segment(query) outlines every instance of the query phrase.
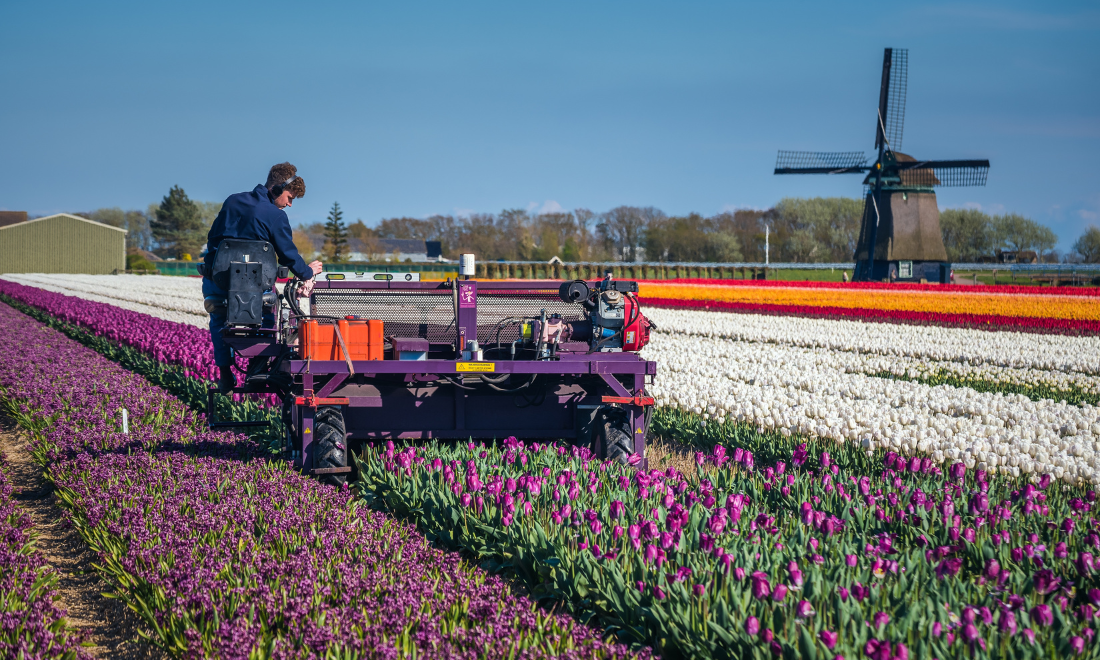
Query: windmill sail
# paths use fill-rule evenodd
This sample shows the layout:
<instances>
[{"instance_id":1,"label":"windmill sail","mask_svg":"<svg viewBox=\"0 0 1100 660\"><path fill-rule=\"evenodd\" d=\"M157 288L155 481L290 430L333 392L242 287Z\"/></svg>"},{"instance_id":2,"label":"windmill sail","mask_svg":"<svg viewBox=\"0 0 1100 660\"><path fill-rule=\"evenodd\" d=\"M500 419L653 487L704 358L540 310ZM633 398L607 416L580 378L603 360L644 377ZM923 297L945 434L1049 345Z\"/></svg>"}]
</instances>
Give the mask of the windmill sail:
<instances>
[{"instance_id":1,"label":"windmill sail","mask_svg":"<svg viewBox=\"0 0 1100 660\"><path fill-rule=\"evenodd\" d=\"M858 173L866 170L867 156L862 152L857 151L843 152L822 152L790 151L780 150L778 154L774 174L822 174L845 173Z\"/></svg>"},{"instance_id":2,"label":"windmill sail","mask_svg":"<svg viewBox=\"0 0 1100 660\"><path fill-rule=\"evenodd\" d=\"M902 145L907 89L908 49L885 48L884 55L878 115L876 119L876 150L882 143L884 132L886 143L891 150L900 150Z\"/></svg>"}]
</instances>

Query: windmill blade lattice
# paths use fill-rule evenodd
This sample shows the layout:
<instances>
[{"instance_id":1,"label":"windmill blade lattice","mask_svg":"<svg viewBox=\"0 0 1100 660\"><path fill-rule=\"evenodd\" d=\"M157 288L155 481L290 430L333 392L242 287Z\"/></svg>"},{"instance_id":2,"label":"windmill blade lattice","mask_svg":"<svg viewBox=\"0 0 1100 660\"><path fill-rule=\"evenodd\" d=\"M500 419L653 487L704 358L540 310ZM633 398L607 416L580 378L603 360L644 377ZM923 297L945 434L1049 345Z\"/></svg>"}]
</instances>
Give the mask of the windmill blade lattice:
<instances>
[{"instance_id":1,"label":"windmill blade lattice","mask_svg":"<svg viewBox=\"0 0 1100 660\"><path fill-rule=\"evenodd\" d=\"M796 173L840 173L859 172L866 169L867 158L864 152L855 151L845 152L825 152L791 151L779 150L775 168L775 174Z\"/></svg>"},{"instance_id":2,"label":"windmill blade lattice","mask_svg":"<svg viewBox=\"0 0 1100 660\"><path fill-rule=\"evenodd\" d=\"M903 132L907 91L908 49L892 49L892 59L890 68L887 111L883 120L887 140L893 152L902 149Z\"/></svg>"}]
</instances>

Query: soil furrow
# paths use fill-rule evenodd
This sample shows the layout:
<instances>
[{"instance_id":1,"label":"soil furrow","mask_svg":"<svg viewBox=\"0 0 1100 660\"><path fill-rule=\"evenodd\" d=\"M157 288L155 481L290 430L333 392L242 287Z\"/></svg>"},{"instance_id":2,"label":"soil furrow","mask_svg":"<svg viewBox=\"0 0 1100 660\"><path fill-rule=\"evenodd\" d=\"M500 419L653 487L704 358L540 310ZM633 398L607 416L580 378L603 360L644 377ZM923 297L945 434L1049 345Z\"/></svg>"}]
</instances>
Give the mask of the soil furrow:
<instances>
[{"instance_id":1,"label":"soil furrow","mask_svg":"<svg viewBox=\"0 0 1100 660\"><path fill-rule=\"evenodd\" d=\"M55 501L53 485L43 477L41 469L27 450L29 435L8 418L0 417L0 449L8 459L6 469L20 507L32 517L36 534L36 550L57 573L59 579L56 588L59 606L67 611L67 619L72 626L87 633L86 641L93 645L86 650L95 657L133 660L165 657L159 650L140 640L138 632L142 625L139 618L118 601L104 596L110 587L98 577L93 566L96 556L85 544Z\"/></svg>"}]
</instances>

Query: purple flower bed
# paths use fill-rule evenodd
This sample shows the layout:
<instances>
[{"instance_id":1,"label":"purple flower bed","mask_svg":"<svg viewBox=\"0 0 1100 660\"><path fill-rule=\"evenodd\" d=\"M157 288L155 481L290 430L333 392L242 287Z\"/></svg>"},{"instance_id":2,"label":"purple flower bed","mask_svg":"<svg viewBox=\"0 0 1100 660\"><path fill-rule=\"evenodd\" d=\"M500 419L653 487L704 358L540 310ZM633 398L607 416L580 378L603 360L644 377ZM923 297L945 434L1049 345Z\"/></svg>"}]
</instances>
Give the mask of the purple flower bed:
<instances>
[{"instance_id":1,"label":"purple flower bed","mask_svg":"<svg viewBox=\"0 0 1100 660\"><path fill-rule=\"evenodd\" d=\"M197 417L180 402L107 359L2 304L0 316L8 341L21 348L0 357L0 399L22 424L36 431L35 455L49 470L60 498L82 536L99 555L103 576L154 631L154 641L177 657L247 657L252 653L281 657L363 656L530 657L615 657L628 655L626 647L602 642L597 631L564 616L543 614L530 600L513 595L503 582L463 563L457 555L432 548L413 527L355 504L347 490L336 491L294 472L243 436L206 431ZM129 435L121 433L118 411L124 406L130 414Z\"/></svg>"},{"instance_id":2,"label":"purple flower bed","mask_svg":"<svg viewBox=\"0 0 1100 660\"><path fill-rule=\"evenodd\" d=\"M28 515L19 508L13 498L14 490L5 473L6 457L0 453L0 658L48 659L72 659L89 657L80 647L81 635L69 627L64 618L66 613L56 606L54 587L56 576L43 558L35 552L32 542L32 523Z\"/></svg>"},{"instance_id":3,"label":"purple flower bed","mask_svg":"<svg viewBox=\"0 0 1100 660\"><path fill-rule=\"evenodd\" d=\"M216 380L217 376L208 330L159 318L107 304L82 299L0 279L0 292L26 304L36 307L62 320L84 326L95 334L137 349L164 363L182 367L191 375L204 380Z\"/></svg>"},{"instance_id":4,"label":"purple flower bed","mask_svg":"<svg viewBox=\"0 0 1100 660\"><path fill-rule=\"evenodd\" d=\"M516 570L538 595L563 600L634 641L649 644L667 657L800 657L893 658L1052 657L1100 654L1096 631L1100 602L1100 522L1096 519L1097 493L1043 479L1037 484L967 470L960 462L943 473L927 459L881 452L872 466L858 447L802 444L775 434L766 439L776 459L762 465L751 452L717 446L711 456L696 455L706 474L686 476L673 469L645 471L591 459L587 450L504 441L503 446L368 447L361 459L359 492L366 501L414 519L426 534Z\"/></svg>"}]
</instances>

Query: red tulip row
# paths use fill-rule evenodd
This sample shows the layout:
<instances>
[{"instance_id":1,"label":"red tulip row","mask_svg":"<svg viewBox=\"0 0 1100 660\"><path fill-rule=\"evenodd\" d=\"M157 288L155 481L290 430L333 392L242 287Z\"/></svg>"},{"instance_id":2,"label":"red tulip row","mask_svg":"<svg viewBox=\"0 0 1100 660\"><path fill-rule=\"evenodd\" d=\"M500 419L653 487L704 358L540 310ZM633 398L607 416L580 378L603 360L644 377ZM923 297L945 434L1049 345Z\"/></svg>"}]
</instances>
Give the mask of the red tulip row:
<instances>
[{"instance_id":1,"label":"red tulip row","mask_svg":"<svg viewBox=\"0 0 1100 660\"><path fill-rule=\"evenodd\" d=\"M1052 334L1081 335L1100 334L1100 322L1096 321L993 315L961 314L878 309L747 303L663 298L640 298L642 304L654 307L793 316L855 320L871 322L964 327L987 330L1015 331Z\"/></svg>"},{"instance_id":2,"label":"red tulip row","mask_svg":"<svg viewBox=\"0 0 1100 660\"><path fill-rule=\"evenodd\" d=\"M1008 285L967 285L869 282L827 282L805 281L759 280L728 280L693 278L685 278L674 280L638 280L643 283L662 284L669 284L673 283L720 286L739 286L773 288L788 288L792 287L822 289L863 290L887 290L956 293L978 293L1079 296L1087 296L1100 297L1100 287L1069 287L1065 286L1051 287Z\"/></svg>"}]
</instances>

